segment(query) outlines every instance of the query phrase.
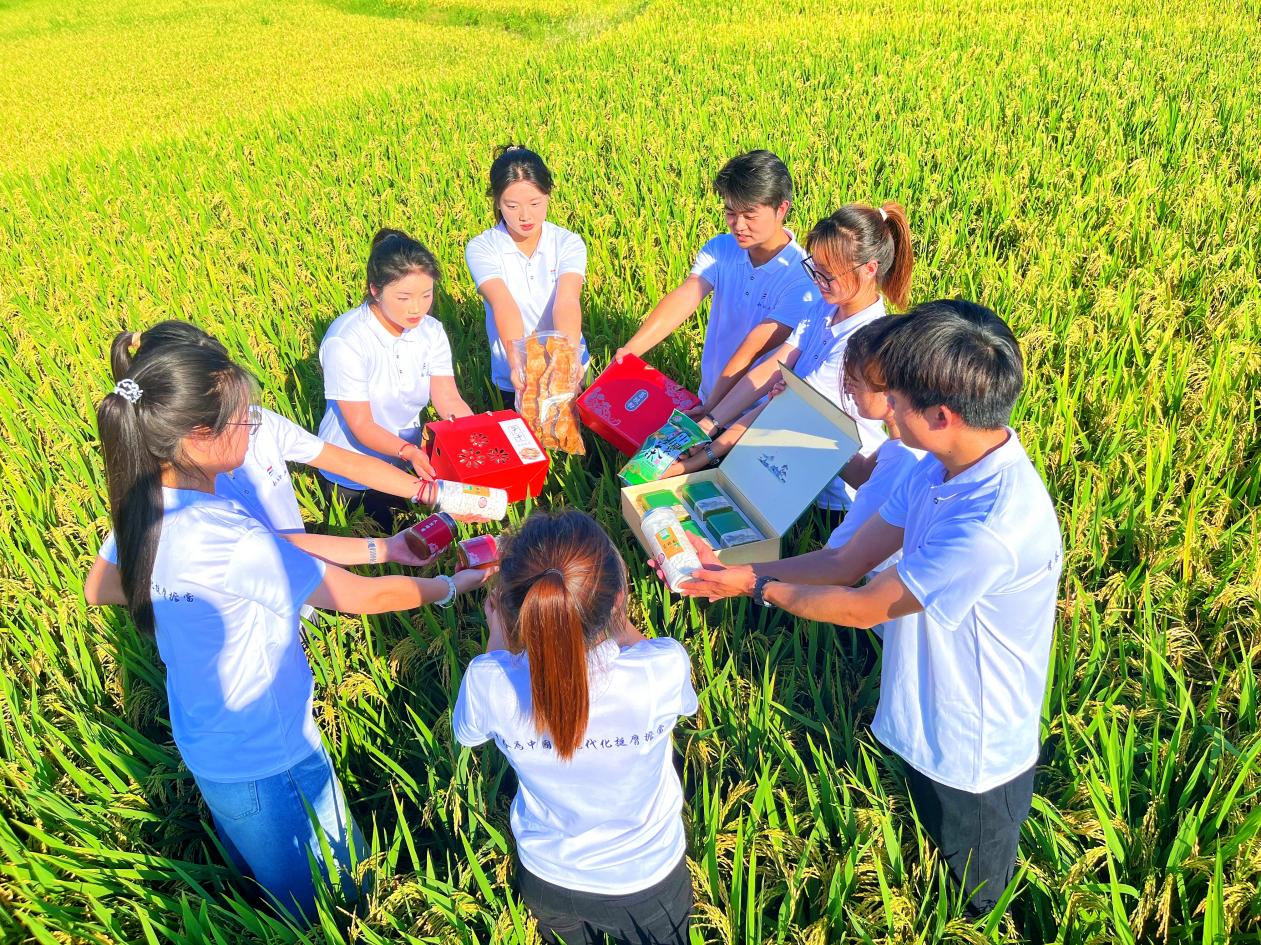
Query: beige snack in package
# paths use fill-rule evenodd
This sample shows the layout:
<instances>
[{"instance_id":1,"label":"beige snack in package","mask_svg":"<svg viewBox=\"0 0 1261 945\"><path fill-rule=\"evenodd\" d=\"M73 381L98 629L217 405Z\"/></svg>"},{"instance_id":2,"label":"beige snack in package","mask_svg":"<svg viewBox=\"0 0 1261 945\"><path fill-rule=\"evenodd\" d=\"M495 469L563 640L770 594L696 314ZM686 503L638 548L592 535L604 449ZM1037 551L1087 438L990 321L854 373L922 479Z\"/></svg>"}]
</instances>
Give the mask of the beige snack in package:
<instances>
[{"instance_id":1,"label":"beige snack in package","mask_svg":"<svg viewBox=\"0 0 1261 945\"><path fill-rule=\"evenodd\" d=\"M524 367L524 386L517 398L518 410L546 450L558 450L577 455L585 455L576 403L580 366L580 356L574 345L562 332L541 331L514 342Z\"/></svg>"}]
</instances>

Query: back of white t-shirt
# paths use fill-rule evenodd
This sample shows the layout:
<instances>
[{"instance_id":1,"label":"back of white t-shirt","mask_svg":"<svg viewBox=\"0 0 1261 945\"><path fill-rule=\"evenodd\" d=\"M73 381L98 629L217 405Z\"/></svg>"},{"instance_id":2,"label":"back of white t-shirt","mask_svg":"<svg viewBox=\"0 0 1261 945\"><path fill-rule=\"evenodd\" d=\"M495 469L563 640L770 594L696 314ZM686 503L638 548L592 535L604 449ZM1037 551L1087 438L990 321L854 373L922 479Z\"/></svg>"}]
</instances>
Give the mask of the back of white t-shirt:
<instances>
[{"instance_id":1,"label":"back of white t-shirt","mask_svg":"<svg viewBox=\"0 0 1261 945\"><path fill-rule=\"evenodd\" d=\"M583 744L569 761L559 760L548 738L539 734L532 723L529 666L527 655L497 651L474 658L465 674L453 716L453 731L460 744L472 747L493 739L518 774L519 791L512 805L511 822L523 866L542 879L569 889L613 895L637 892L664 879L685 853L681 786L674 767L672 733L677 718L697 711L688 654L676 640L647 640L623 649L607 640L589 653L590 712Z\"/></svg>"}]
</instances>

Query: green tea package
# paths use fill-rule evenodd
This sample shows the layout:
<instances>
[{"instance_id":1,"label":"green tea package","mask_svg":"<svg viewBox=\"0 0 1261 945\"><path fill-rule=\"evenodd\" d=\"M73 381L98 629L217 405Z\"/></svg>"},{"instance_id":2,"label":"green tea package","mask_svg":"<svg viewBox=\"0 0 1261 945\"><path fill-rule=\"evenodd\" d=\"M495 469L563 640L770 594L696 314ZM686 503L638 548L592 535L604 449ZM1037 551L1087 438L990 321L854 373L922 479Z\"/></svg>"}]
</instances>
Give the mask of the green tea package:
<instances>
[{"instance_id":1,"label":"green tea package","mask_svg":"<svg viewBox=\"0 0 1261 945\"><path fill-rule=\"evenodd\" d=\"M709 438L696 422L678 410L674 410L669 419L661 428L649 436L637 452L620 471L619 476L625 485L636 485L656 481L678 459L694 447L710 442Z\"/></svg>"}]
</instances>

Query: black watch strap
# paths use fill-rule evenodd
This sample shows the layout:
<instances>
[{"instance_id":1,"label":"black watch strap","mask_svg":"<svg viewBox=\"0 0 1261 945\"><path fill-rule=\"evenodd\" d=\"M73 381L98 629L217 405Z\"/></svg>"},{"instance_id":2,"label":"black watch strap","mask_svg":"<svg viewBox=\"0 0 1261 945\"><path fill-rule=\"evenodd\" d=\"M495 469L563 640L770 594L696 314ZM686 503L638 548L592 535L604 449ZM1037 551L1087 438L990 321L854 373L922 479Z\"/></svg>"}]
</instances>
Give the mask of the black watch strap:
<instances>
[{"instance_id":1,"label":"black watch strap","mask_svg":"<svg viewBox=\"0 0 1261 945\"><path fill-rule=\"evenodd\" d=\"M756 578L753 596L754 603L765 608L771 606L765 599L764 594L767 584L779 581L778 578L768 575L761 575Z\"/></svg>"}]
</instances>

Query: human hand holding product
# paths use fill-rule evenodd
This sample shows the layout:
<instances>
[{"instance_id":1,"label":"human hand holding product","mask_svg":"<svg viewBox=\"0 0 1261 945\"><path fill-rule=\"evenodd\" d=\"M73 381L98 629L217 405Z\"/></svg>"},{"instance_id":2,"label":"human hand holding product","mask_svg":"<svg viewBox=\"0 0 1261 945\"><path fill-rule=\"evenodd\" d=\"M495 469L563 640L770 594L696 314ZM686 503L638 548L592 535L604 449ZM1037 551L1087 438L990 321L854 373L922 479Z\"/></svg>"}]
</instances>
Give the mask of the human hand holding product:
<instances>
[{"instance_id":1,"label":"human hand holding product","mask_svg":"<svg viewBox=\"0 0 1261 945\"><path fill-rule=\"evenodd\" d=\"M692 537L684 530L679 518L671 508L661 507L647 513L642 520L642 529L653 555L653 559L664 581L673 591L678 592L681 584L702 566L692 543Z\"/></svg>"},{"instance_id":2,"label":"human hand holding product","mask_svg":"<svg viewBox=\"0 0 1261 945\"><path fill-rule=\"evenodd\" d=\"M625 485L635 485L658 480L689 450L709 443L710 439L692 419L676 408L666 423L657 431L648 437L639 450L621 470L619 476Z\"/></svg>"}]
</instances>

